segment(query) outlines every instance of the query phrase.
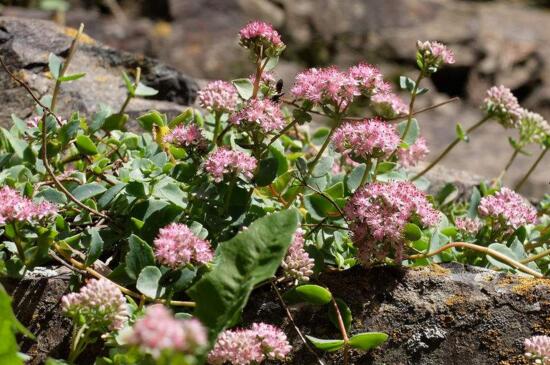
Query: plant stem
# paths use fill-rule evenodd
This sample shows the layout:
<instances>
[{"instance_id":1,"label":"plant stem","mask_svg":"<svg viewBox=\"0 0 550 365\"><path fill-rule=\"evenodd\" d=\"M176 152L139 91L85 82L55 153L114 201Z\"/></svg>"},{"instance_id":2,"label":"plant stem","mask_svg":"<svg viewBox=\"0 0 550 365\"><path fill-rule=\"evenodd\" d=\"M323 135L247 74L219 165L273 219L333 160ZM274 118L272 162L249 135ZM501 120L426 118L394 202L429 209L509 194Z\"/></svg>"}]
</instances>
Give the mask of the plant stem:
<instances>
[{"instance_id":1,"label":"plant stem","mask_svg":"<svg viewBox=\"0 0 550 365\"><path fill-rule=\"evenodd\" d=\"M314 355L320 365L325 365L325 363L320 359L318 355L309 345L307 341L298 327L295 322L290 311L276 286L274 282L271 282L271 285L279 300L289 320L293 326L299 337L306 347L308 351Z\"/></svg>"},{"instance_id":2,"label":"plant stem","mask_svg":"<svg viewBox=\"0 0 550 365\"><path fill-rule=\"evenodd\" d=\"M24 266L26 266L26 260L24 248L23 249L22 243L19 237L19 231L17 227L17 222L13 222L12 224L14 231L14 243L15 243L18 254L19 257Z\"/></svg>"},{"instance_id":3,"label":"plant stem","mask_svg":"<svg viewBox=\"0 0 550 365\"><path fill-rule=\"evenodd\" d=\"M254 83L253 87L253 91L251 99L256 99L259 91L259 86L261 81L261 77L264 69L269 59L267 57L265 62L262 66L263 51L263 47L262 47L256 61L256 70Z\"/></svg>"},{"instance_id":4,"label":"plant stem","mask_svg":"<svg viewBox=\"0 0 550 365\"><path fill-rule=\"evenodd\" d=\"M69 352L68 361L69 363L73 364L74 362L85 348L87 344L87 334L84 332L87 328L87 324L83 324L77 331L78 326L73 328L73 335L71 341L70 354Z\"/></svg>"},{"instance_id":5,"label":"plant stem","mask_svg":"<svg viewBox=\"0 0 550 365\"><path fill-rule=\"evenodd\" d=\"M461 140L458 136L452 143L448 145L446 149L431 163L424 169L412 178L411 180L414 181L421 177L429 171L449 153ZM466 135L474 131L490 119L490 116L486 116L478 122L466 130Z\"/></svg>"},{"instance_id":6,"label":"plant stem","mask_svg":"<svg viewBox=\"0 0 550 365\"><path fill-rule=\"evenodd\" d=\"M545 147L541 153L533 164L525 175L516 185L514 189L517 191L519 191L523 185L528 179L532 173L537 167L538 165L544 157L547 152L550 148L550 147Z\"/></svg>"},{"instance_id":7,"label":"plant stem","mask_svg":"<svg viewBox=\"0 0 550 365\"><path fill-rule=\"evenodd\" d=\"M84 28L84 24L81 23L77 33L72 41L69 49L69 53L60 71L59 76L56 81L52 95L50 109L55 112L55 108L57 99L62 81L58 80L64 76L66 72L73 57L77 47L78 41L83 32Z\"/></svg>"},{"instance_id":8,"label":"plant stem","mask_svg":"<svg viewBox=\"0 0 550 365\"><path fill-rule=\"evenodd\" d=\"M132 92L128 91L127 96L120 109L118 113L120 115L122 115L125 111L131 100L135 95ZM141 68L137 66L136 71L135 80L134 85L134 89L135 87L136 89L139 84L141 76ZM134 91L135 93L135 88Z\"/></svg>"},{"instance_id":9,"label":"plant stem","mask_svg":"<svg viewBox=\"0 0 550 365\"><path fill-rule=\"evenodd\" d=\"M362 177L359 187L363 186L367 181L369 176L370 171L372 168L372 159L369 159L365 164L365 171Z\"/></svg>"},{"instance_id":10,"label":"plant stem","mask_svg":"<svg viewBox=\"0 0 550 365\"><path fill-rule=\"evenodd\" d=\"M544 257L548 255L550 255L550 249L543 251L538 254L535 255L527 258L520 261L521 262L519 263L526 264L530 262L535 261Z\"/></svg>"},{"instance_id":11,"label":"plant stem","mask_svg":"<svg viewBox=\"0 0 550 365\"><path fill-rule=\"evenodd\" d=\"M480 252L493 257L506 264L526 273L538 278L543 278L543 275L535 271L524 265L520 262L514 260L498 252L487 247L481 246L475 244L464 242L454 242L445 245L441 247L434 251L428 253L422 254L411 255L406 259L413 260L420 259L429 257L434 256L450 248L456 247L465 248Z\"/></svg>"},{"instance_id":12,"label":"plant stem","mask_svg":"<svg viewBox=\"0 0 550 365\"><path fill-rule=\"evenodd\" d=\"M501 172L495 181L501 181L510 167L513 163L519 152L519 149L515 149L513 153L502 171Z\"/></svg>"},{"instance_id":13,"label":"plant stem","mask_svg":"<svg viewBox=\"0 0 550 365\"><path fill-rule=\"evenodd\" d=\"M235 187L236 183L237 176L236 173L233 173L230 178L230 184L226 193L224 201L223 212L226 213L229 207L231 198Z\"/></svg>"},{"instance_id":14,"label":"plant stem","mask_svg":"<svg viewBox=\"0 0 550 365\"><path fill-rule=\"evenodd\" d=\"M339 113L337 113L335 119L335 124L333 127L330 131L323 144L321 148L316 155L312 162L310 162L307 176L305 177L307 178L311 175L324 152L330 143L333 135L340 125L343 119L343 116Z\"/></svg>"},{"instance_id":15,"label":"plant stem","mask_svg":"<svg viewBox=\"0 0 550 365\"><path fill-rule=\"evenodd\" d=\"M344 365L348 365L349 361L349 338L338 306L336 301L333 296L332 299L332 303L336 313L339 327L342 337L344 341Z\"/></svg>"},{"instance_id":16,"label":"plant stem","mask_svg":"<svg viewBox=\"0 0 550 365\"><path fill-rule=\"evenodd\" d=\"M218 112L215 112L215 124L214 128L213 137L212 141L215 146L220 132L221 122L221 118L222 114Z\"/></svg>"},{"instance_id":17,"label":"plant stem","mask_svg":"<svg viewBox=\"0 0 550 365\"><path fill-rule=\"evenodd\" d=\"M409 132L412 120L414 105L419 84L424 76L424 75L423 71L420 71L412 91L411 92L411 97L409 105L409 109L407 119L407 123L403 133L401 136L401 139L404 140L408 133Z\"/></svg>"}]
</instances>

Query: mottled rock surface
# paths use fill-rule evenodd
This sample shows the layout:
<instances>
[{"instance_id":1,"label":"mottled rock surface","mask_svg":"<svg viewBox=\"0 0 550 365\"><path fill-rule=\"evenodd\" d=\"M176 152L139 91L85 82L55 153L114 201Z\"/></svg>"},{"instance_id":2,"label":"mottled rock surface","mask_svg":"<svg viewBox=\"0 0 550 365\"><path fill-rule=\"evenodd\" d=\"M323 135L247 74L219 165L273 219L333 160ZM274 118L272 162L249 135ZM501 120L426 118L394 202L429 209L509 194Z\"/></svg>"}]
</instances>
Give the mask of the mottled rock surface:
<instances>
[{"instance_id":1,"label":"mottled rock surface","mask_svg":"<svg viewBox=\"0 0 550 365\"><path fill-rule=\"evenodd\" d=\"M78 81L62 84L57 110L59 115L68 118L73 111L79 111L85 115L90 115L102 103L109 106L115 111L119 110L126 97L126 91L121 76L123 71L131 73L139 66L142 70L142 82L160 91L156 96L146 99L133 99L126 111L135 115L154 108L172 115L180 113L184 106L194 102L198 86L193 79L161 63L148 58L109 48L84 35L81 39L80 45L68 69L68 73L86 72L86 76ZM39 98L51 93L54 83L48 71L48 55L53 53L61 57L66 57L75 29L60 27L48 21L0 17L0 55L17 76L26 82ZM34 110L34 103L24 89L20 87L2 70L0 74L0 102L3 106L0 112L0 123L6 126L13 112L22 119L30 116Z\"/></svg>"},{"instance_id":2,"label":"mottled rock surface","mask_svg":"<svg viewBox=\"0 0 550 365\"><path fill-rule=\"evenodd\" d=\"M523 339L534 334L550 334L550 280L532 279L456 264L444 265L411 269L380 267L369 270L357 267L348 271L322 275L315 283L328 287L335 296L343 299L349 306L353 314L351 334L368 331L381 331L389 334L389 341L378 349L366 354L352 352L351 364L362 365L376 364L407 365L430 365L453 364L500 365L526 364L523 354ZM282 326L288 335L294 348L291 359L287 364L317 364L314 356L305 349L272 291L267 287L253 296L244 314L245 322L264 321ZM327 318L327 307L303 305L290 308L296 323L304 334L327 339L341 338L338 331ZM323 357L327 364L342 364L341 354L333 353Z\"/></svg>"}]
</instances>

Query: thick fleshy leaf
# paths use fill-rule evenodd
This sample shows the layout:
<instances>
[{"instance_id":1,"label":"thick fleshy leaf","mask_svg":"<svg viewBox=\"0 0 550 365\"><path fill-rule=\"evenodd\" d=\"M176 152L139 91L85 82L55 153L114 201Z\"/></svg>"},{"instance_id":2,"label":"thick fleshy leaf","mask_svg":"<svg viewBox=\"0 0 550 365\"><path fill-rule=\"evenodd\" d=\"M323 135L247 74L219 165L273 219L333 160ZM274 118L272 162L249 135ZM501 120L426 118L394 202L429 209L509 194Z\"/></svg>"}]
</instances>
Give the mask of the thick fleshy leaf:
<instances>
[{"instance_id":1,"label":"thick fleshy leaf","mask_svg":"<svg viewBox=\"0 0 550 365\"><path fill-rule=\"evenodd\" d=\"M150 245L137 236L135 235L131 235L128 240L129 245L128 248L128 252L126 255L125 262L126 272L130 278L136 280L138 276L143 269L148 266L152 266L155 264L155 260L153 251Z\"/></svg>"},{"instance_id":2,"label":"thick fleshy leaf","mask_svg":"<svg viewBox=\"0 0 550 365\"><path fill-rule=\"evenodd\" d=\"M344 344L345 344L344 340L334 339L320 339L312 336L306 335L306 338L317 348L321 350L329 352L333 352L343 348Z\"/></svg>"},{"instance_id":3,"label":"thick fleshy leaf","mask_svg":"<svg viewBox=\"0 0 550 365\"><path fill-rule=\"evenodd\" d=\"M151 298L156 298L161 297L164 293L166 289L159 285L162 274L159 268L155 266L146 266L140 273L137 279L136 288L143 294Z\"/></svg>"},{"instance_id":4,"label":"thick fleshy leaf","mask_svg":"<svg viewBox=\"0 0 550 365\"><path fill-rule=\"evenodd\" d=\"M387 341L388 337L387 333L375 332L367 332L363 333L357 334L350 338L349 343L350 346L356 349L366 351L376 347Z\"/></svg>"}]
</instances>

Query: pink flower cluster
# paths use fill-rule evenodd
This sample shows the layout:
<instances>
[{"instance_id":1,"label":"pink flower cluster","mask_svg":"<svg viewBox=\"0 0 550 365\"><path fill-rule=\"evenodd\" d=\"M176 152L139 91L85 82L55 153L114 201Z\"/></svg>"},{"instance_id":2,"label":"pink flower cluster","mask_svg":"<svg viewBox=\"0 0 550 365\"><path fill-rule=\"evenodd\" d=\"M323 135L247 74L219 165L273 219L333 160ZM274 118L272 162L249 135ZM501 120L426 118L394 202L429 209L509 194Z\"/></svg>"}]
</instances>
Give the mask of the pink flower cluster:
<instances>
[{"instance_id":1,"label":"pink flower cluster","mask_svg":"<svg viewBox=\"0 0 550 365\"><path fill-rule=\"evenodd\" d=\"M537 210L521 196L509 188L503 187L500 191L491 196L487 196L482 198L478 207L478 212L481 217L486 217L493 220L494 229L516 229L523 225L536 223L537 217Z\"/></svg>"},{"instance_id":2,"label":"pink flower cluster","mask_svg":"<svg viewBox=\"0 0 550 365\"><path fill-rule=\"evenodd\" d=\"M474 235L478 233L482 226L482 224L480 220L467 217L457 217L455 220L455 225L457 229L458 230L464 233Z\"/></svg>"},{"instance_id":3,"label":"pink flower cluster","mask_svg":"<svg viewBox=\"0 0 550 365\"><path fill-rule=\"evenodd\" d=\"M455 56L452 50L451 50L441 43L436 41L417 41L417 49L422 58L424 69L429 72L434 72L440 67L444 64L451 64L455 63Z\"/></svg>"},{"instance_id":4,"label":"pink flower cluster","mask_svg":"<svg viewBox=\"0 0 550 365\"><path fill-rule=\"evenodd\" d=\"M230 122L237 125L250 126L258 126L263 132L267 133L279 130L283 128L285 123L284 117L279 105L279 104L268 99L251 99L242 110L232 115L230 119Z\"/></svg>"},{"instance_id":5,"label":"pink flower cluster","mask_svg":"<svg viewBox=\"0 0 550 365\"><path fill-rule=\"evenodd\" d=\"M383 91L388 89L387 86L386 88L373 95L371 99L371 107L376 114L384 118L391 119L407 113L408 109L407 105L403 102L401 98L392 92L390 91Z\"/></svg>"},{"instance_id":6,"label":"pink flower cluster","mask_svg":"<svg viewBox=\"0 0 550 365\"><path fill-rule=\"evenodd\" d=\"M287 355L291 351L291 347L284 332L272 325L261 323L254 323L250 329L226 330L220 334L214 347L208 357L208 362L213 365L222 365L228 363L235 365L240 365L259 364L265 360L284 360Z\"/></svg>"},{"instance_id":7,"label":"pink flower cluster","mask_svg":"<svg viewBox=\"0 0 550 365\"><path fill-rule=\"evenodd\" d=\"M379 119L367 119L355 122L348 122L339 127L333 134L332 141L337 151L344 154L348 154L353 158L364 159L389 157L398 147L400 142L400 138L394 126Z\"/></svg>"},{"instance_id":8,"label":"pink flower cluster","mask_svg":"<svg viewBox=\"0 0 550 365\"><path fill-rule=\"evenodd\" d=\"M502 125L507 128L514 127L518 127L522 112L522 109L516 97L512 94L511 90L502 85L491 87L486 93L486 97L484 101L483 107L490 116L497 118Z\"/></svg>"},{"instance_id":9,"label":"pink flower cluster","mask_svg":"<svg viewBox=\"0 0 550 365\"><path fill-rule=\"evenodd\" d=\"M174 318L168 309L161 304L155 304L147 308L144 316L138 319L130 329L123 334L123 341L129 345L137 345L144 351L151 354L154 358L158 358L163 351L170 350L184 352L190 354L194 353L196 349L207 345L207 329L196 319L190 319L182 320Z\"/></svg>"},{"instance_id":10,"label":"pink flower cluster","mask_svg":"<svg viewBox=\"0 0 550 365\"><path fill-rule=\"evenodd\" d=\"M180 125L175 128L168 134L164 138L164 142L170 143L178 146L188 148L202 150L206 148L207 142L204 136L203 136L201 128L195 124L190 124L186 125Z\"/></svg>"},{"instance_id":11,"label":"pink flower cluster","mask_svg":"<svg viewBox=\"0 0 550 365\"><path fill-rule=\"evenodd\" d=\"M248 178L252 178L254 170L256 169L257 163L256 159L254 157L250 156L243 152L231 150L226 148L220 148L211 154L206 162L204 167L207 172L212 175L212 176L216 182L221 182L226 174L236 174L241 173Z\"/></svg>"},{"instance_id":12,"label":"pink flower cluster","mask_svg":"<svg viewBox=\"0 0 550 365\"><path fill-rule=\"evenodd\" d=\"M57 212L56 208L52 203L44 202L36 203L20 194L15 190L7 186L5 186L0 189L0 224L13 221L28 222L40 221L48 217L54 216Z\"/></svg>"},{"instance_id":13,"label":"pink flower cluster","mask_svg":"<svg viewBox=\"0 0 550 365\"><path fill-rule=\"evenodd\" d=\"M520 145L524 145L530 143L535 143L539 144L543 143L550 134L550 124L540 114L523 109L521 113L520 122L520 126L519 130L520 134Z\"/></svg>"},{"instance_id":14,"label":"pink flower cluster","mask_svg":"<svg viewBox=\"0 0 550 365\"><path fill-rule=\"evenodd\" d=\"M383 79L383 75L382 74L377 67L366 63L360 63L356 65L349 68L348 72L352 79L354 79L357 86L362 94L366 96L370 96L379 92L380 91L387 91L386 84Z\"/></svg>"},{"instance_id":15,"label":"pink flower cluster","mask_svg":"<svg viewBox=\"0 0 550 365\"><path fill-rule=\"evenodd\" d=\"M198 100L200 106L213 112L222 113L234 112L238 102L238 93L235 87L231 83L224 81L218 80L210 82L202 89L198 93Z\"/></svg>"},{"instance_id":16,"label":"pink flower cluster","mask_svg":"<svg viewBox=\"0 0 550 365\"><path fill-rule=\"evenodd\" d=\"M261 76L260 82L266 85L271 86L275 84L276 82L276 77L274 73L270 71L264 71ZM254 84L256 80L256 76L257 75L253 74L249 76L249 79L252 84Z\"/></svg>"},{"instance_id":17,"label":"pink flower cluster","mask_svg":"<svg viewBox=\"0 0 550 365\"><path fill-rule=\"evenodd\" d=\"M286 256L281 265L287 277L301 281L309 281L309 277L313 274L314 261L304 249L304 232L302 229L298 229L295 234L293 242L288 251Z\"/></svg>"},{"instance_id":18,"label":"pink flower cluster","mask_svg":"<svg viewBox=\"0 0 550 365\"><path fill-rule=\"evenodd\" d=\"M158 235L154 241L155 252L155 256L158 262L173 269L181 268L189 264L204 264L210 262L214 256L210 245L208 242L197 237L193 233L185 224L173 223L159 230Z\"/></svg>"},{"instance_id":19,"label":"pink flower cluster","mask_svg":"<svg viewBox=\"0 0 550 365\"><path fill-rule=\"evenodd\" d=\"M400 162L402 166L406 167L410 167L415 166L428 155L429 151L425 138L419 137L415 142L407 148L402 148L402 147L397 150L397 155Z\"/></svg>"},{"instance_id":20,"label":"pink flower cluster","mask_svg":"<svg viewBox=\"0 0 550 365\"><path fill-rule=\"evenodd\" d=\"M263 53L262 56L274 57L279 55L284 50L285 46L281 39L280 35L273 27L273 26L267 23L259 21L254 21L249 23L239 31L240 45L255 52L259 52L261 48Z\"/></svg>"},{"instance_id":21,"label":"pink flower cluster","mask_svg":"<svg viewBox=\"0 0 550 365\"><path fill-rule=\"evenodd\" d=\"M78 293L70 293L62 297L61 303L63 311L73 318L79 318L83 316L88 326L94 326L98 329L105 328L112 330L118 330L122 328L127 321L129 313L126 300L122 293L116 284L107 279L91 279L82 287Z\"/></svg>"},{"instance_id":22,"label":"pink flower cluster","mask_svg":"<svg viewBox=\"0 0 550 365\"><path fill-rule=\"evenodd\" d=\"M525 352L526 357L534 361L535 364L547 365L550 364L550 336L540 335L542 336L534 336L528 339L525 339L524 343L526 354Z\"/></svg>"},{"instance_id":23,"label":"pink flower cluster","mask_svg":"<svg viewBox=\"0 0 550 365\"><path fill-rule=\"evenodd\" d=\"M419 190L412 183L403 181L395 181L387 183L376 182L368 184L360 188L352 197L345 206L344 211L352 229L354 242L358 245L360 258L365 265L381 260L393 252L396 262L401 262L405 240L403 231L406 224L413 221L418 222L424 226L433 226L439 222L439 214L427 199L425 193Z\"/></svg>"}]
</instances>

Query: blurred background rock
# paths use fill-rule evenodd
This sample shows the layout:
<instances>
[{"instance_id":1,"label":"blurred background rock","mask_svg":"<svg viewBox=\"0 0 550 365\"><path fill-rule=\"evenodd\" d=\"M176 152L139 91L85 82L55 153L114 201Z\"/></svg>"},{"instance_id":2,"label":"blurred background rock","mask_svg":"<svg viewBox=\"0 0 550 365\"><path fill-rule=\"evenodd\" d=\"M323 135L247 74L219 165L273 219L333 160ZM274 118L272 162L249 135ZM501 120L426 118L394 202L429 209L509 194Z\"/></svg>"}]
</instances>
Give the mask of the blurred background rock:
<instances>
[{"instance_id":1,"label":"blurred background rock","mask_svg":"<svg viewBox=\"0 0 550 365\"><path fill-rule=\"evenodd\" d=\"M124 0L1 0L1 15L49 19L53 17L73 27L85 22L87 34L112 47L157 58L181 71L199 79L211 79L243 77L252 73L252 67L243 51L237 45L237 32L248 20L259 19L270 22L281 32L288 47L277 70L278 76L284 79L287 91L296 73L306 67L332 65L345 67L361 61L377 64L389 80L396 81L399 75L415 76L415 40L437 40L445 43L456 52L457 64L442 69L426 82L431 92L417 101L419 109L458 95L461 101L421 115L418 119L434 156L454 138L456 121L468 126L480 118L479 106L488 87L501 84L511 88L523 106L550 118L550 1L385 0ZM442 163L446 166L464 170L489 178L497 176L512 153L507 137L513 134L494 123L485 126L473 135L470 144L463 143ZM550 174L550 156L546 156L522 192L533 197L540 197L549 190ZM521 177L533 161L534 156L519 156L509 172L504 182L510 186Z\"/></svg>"}]
</instances>

